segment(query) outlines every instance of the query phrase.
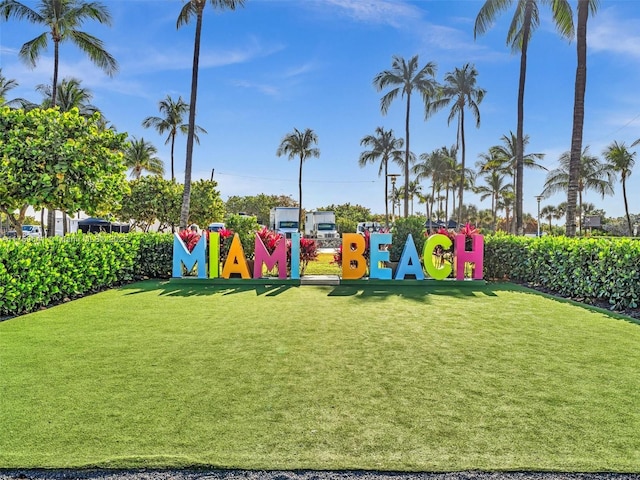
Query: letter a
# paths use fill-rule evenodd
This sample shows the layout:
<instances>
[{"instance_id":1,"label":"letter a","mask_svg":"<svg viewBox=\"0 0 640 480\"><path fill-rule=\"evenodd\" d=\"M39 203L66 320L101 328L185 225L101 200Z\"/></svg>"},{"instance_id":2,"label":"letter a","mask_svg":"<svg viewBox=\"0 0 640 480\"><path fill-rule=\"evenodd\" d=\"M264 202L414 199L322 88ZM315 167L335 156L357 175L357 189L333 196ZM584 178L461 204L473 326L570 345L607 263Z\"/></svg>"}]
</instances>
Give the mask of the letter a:
<instances>
[{"instance_id":1,"label":"letter a","mask_svg":"<svg viewBox=\"0 0 640 480\"><path fill-rule=\"evenodd\" d=\"M240 274L243 279L251 279L246 259L238 233L235 233L232 242L230 246L228 255L223 268L222 275L223 278L228 279L232 273Z\"/></svg>"}]
</instances>

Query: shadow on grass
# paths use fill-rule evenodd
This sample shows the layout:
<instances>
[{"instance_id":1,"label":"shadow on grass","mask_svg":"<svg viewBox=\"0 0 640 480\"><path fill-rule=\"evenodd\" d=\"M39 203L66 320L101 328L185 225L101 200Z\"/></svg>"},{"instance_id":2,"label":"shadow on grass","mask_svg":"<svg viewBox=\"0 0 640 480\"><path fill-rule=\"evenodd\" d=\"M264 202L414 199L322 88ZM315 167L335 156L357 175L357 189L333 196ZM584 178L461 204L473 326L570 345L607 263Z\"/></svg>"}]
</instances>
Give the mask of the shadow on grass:
<instances>
[{"instance_id":1,"label":"shadow on grass","mask_svg":"<svg viewBox=\"0 0 640 480\"><path fill-rule=\"evenodd\" d=\"M129 290L128 295L133 295L146 292L157 291L163 296L174 296L189 297L196 296L229 295L239 293L254 291L256 295L275 296L293 287L292 285L257 285L253 284L244 286L239 284L227 285L217 285L207 284L206 281L200 282L195 281L187 283L173 283L167 280L150 280L121 286L118 290L125 291Z\"/></svg>"},{"instance_id":2,"label":"shadow on grass","mask_svg":"<svg viewBox=\"0 0 640 480\"><path fill-rule=\"evenodd\" d=\"M471 299L483 296L497 296L498 292L509 292L546 298L553 301L572 305L640 325L640 320L617 312L539 291L520 284L505 282L468 282L426 281L415 283L404 283L400 285L345 285L317 287L326 289L328 297L353 297L358 300L367 301L381 301L390 296L400 297L418 303L429 303L434 296L440 296L461 299ZM173 282L166 280L150 280L121 286L120 290L129 291L129 295L153 291L158 291L161 296L178 296L182 297L224 295L231 295L239 293L254 292L258 296L274 297L293 288L310 288L306 286L279 284L245 284L236 283L228 285L210 284L205 281Z\"/></svg>"}]
</instances>

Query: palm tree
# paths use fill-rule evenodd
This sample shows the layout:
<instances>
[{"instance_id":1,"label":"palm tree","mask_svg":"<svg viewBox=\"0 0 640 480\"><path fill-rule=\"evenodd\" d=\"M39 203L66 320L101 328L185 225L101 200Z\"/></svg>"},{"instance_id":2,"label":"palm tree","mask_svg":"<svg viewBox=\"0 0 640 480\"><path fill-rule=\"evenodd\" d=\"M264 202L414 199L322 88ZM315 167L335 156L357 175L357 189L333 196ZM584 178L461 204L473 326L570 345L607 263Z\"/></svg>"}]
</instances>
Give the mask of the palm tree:
<instances>
[{"instance_id":1,"label":"palm tree","mask_svg":"<svg viewBox=\"0 0 640 480\"><path fill-rule=\"evenodd\" d=\"M11 107L14 105L19 105L23 102L26 102L26 100L19 98L8 100L7 97L8 92L19 85L15 79L9 79L2 74L2 69L0 66L0 107L8 106Z\"/></svg>"},{"instance_id":2,"label":"palm tree","mask_svg":"<svg viewBox=\"0 0 640 480\"><path fill-rule=\"evenodd\" d=\"M515 195L517 187L517 137L511 131L508 135L503 135L501 138L503 144L490 147L488 154L480 154L481 161L475 163L481 172L496 169L502 173L509 175L513 178L513 190ZM548 170L537 161L544 159L544 154L540 153L536 153L524 154L524 151L529 142L529 136L525 135L522 142L522 162L524 167L546 170ZM513 233L517 233L514 228Z\"/></svg>"},{"instance_id":3,"label":"palm tree","mask_svg":"<svg viewBox=\"0 0 640 480\"><path fill-rule=\"evenodd\" d=\"M604 150L603 154L608 162L606 166L607 168L616 173L620 173L623 192L623 196L626 216L630 235L632 235L633 231L629 212L626 189L626 181L631 174L635 164L635 152L630 152L624 143L625 142L619 143L615 141Z\"/></svg>"},{"instance_id":4,"label":"palm tree","mask_svg":"<svg viewBox=\"0 0 640 480\"><path fill-rule=\"evenodd\" d=\"M191 91L190 95L187 140L185 166L185 177L183 198L180 217L180 230L185 229L188 223L190 202L193 149L196 129L195 116L197 101L197 93L201 36L203 13L206 4L206 0L187 0L180 12L177 22L177 29L186 24L195 17L196 22L192 70ZM214 9L224 10L227 9L234 10L239 6L244 6L245 0L209 0Z\"/></svg>"},{"instance_id":5,"label":"palm tree","mask_svg":"<svg viewBox=\"0 0 640 480\"><path fill-rule=\"evenodd\" d=\"M570 154L571 158L569 169L569 182L567 194L567 213L566 234L571 237L576 235L575 221L570 219L575 219L575 212L582 145L584 114L584 103L586 87L587 65L587 25L589 13L595 14L600 0L577 0L577 62L574 95L574 107L571 146Z\"/></svg>"},{"instance_id":6,"label":"palm tree","mask_svg":"<svg viewBox=\"0 0 640 480\"><path fill-rule=\"evenodd\" d=\"M418 54L407 61L399 56L392 56L392 68L381 72L374 77L373 83L378 92L388 87L393 87L381 99L380 105L382 114L386 115L391 104L398 94L406 98L405 133L405 149L404 182L405 190L409 190L410 136L409 126L410 120L411 96L414 90L422 95L425 106L425 117L429 114L427 106L435 96L437 83L434 77L436 70L436 64L432 62L427 63L423 68L418 67ZM404 216L408 217L409 209L408 196L404 198Z\"/></svg>"},{"instance_id":7,"label":"palm tree","mask_svg":"<svg viewBox=\"0 0 640 480\"><path fill-rule=\"evenodd\" d=\"M608 165L602 164L597 156L590 155L588 151L588 145L582 152L578 181L578 210L582 212L583 191L592 190L598 193L604 198L605 195L614 195L613 182L615 177ZM570 152L569 151L562 154L559 160L560 166L548 173L542 193L545 198L559 192L567 192L569 184ZM567 224L576 221L568 216L568 206L564 206L564 213L567 214Z\"/></svg>"},{"instance_id":8,"label":"palm tree","mask_svg":"<svg viewBox=\"0 0 640 480\"><path fill-rule=\"evenodd\" d=\"M512 185L508 183L504 183L505 176L496 170L494 170L483 176L483 178L486 184L478 186L474 189L475 193L480 195L481 202L487 198L491 198L491 210L493 217L494 231L497 227L497 211L500 200L507 192L512 192Z\"/></svg>"},{"instance_id":9,"label":"palm tree","mask_svg":"<svg viewBox=\"0 0 640 480\"><path fill-rule=\"evenodd\" d=\"M541 216L549 221L549 234L553 233L552 232L552 219L553 219L557 218L558 214L558 208L552 205L546 205L546 206L542 208L541 213L540 211Z\"/></svg>"},{"instance_id":10,"label":"palm tree","mask_svg":"<svg viewBox=\"0 0 640 480\"><path fill-rule=\"evenodd\" d=\"M405 141L401 138L396 139L392 130L385 131L383 127L377 127L374 135L368 135L362 138L360 142L361 146L369 147L371 149L361 153L359 159L359 166L363 167L380 159L380 164L378 176L384 175L385 181L385 216L387 229L389 226L388 203L388 192L389 188L388 183L388 165L390 160L399 165L403 165L402 150Z\"/></svg>"},{"instance_id":11,"label":"palm tree","mask_svg":"<svg viewBox=\"0 0 640 480\"><path fill-rule=\"evenodd\" d=\"M63 78L56 88L56 105L64 112L68 112L73 108L77 108L82 116L88 117L100 111L97 107L89 103L93 97L92 92L87 88L81 87L81 81L75 78ZM42 107L49 108L53 105L53 91L50 84L40 84L35 89L44 96Z\"/></svg>"},{"instance_id":12,"label":"palm tree","mask_svg":"<svg viewBox=\"0 0 640 480\"><path fill-rule=\"evenodd\" d=\"M96 1L86 2L82 0L40 0L36 10L29 7L16 0L5 0L0 3L0 14L6 21L11 17L18 19L25 19L33 23L45 26L48 30L24 44L20 49L19 56L31 66L35 66L40 55L47 46L48 42L48 35L50 35L54 45L54 66L52 86L52 104L57 106L56 93L58 82L59 54L59 47L61 42L69 40L88 55L91 61L111 76L117 72L118 68L116 60L105 50L101 40L83 31L77 30L86 20L91 19L103 24L110 25L111 18L107 7L101 3Z\"/></svg>"},{"instance_id":13,"label":"palm tree","mask_svg":"<svg viewBox=\"0 0 640 480\"><path fill-rule=\"evenodd\" d=\"M409 183L409 189L406 191L408 195L410 202L410 212L412 216L414 212L414 197L419 197L422 191L420 184L417 180L414 180Z\"/></svg>"},{"instance_id":14,"label":"palm tree","mask_svg":"<svg viewBox=\"0 0 640 480\"><path fill-rule=\"evenodd\" d=\"M516 155L516 168L515 172L516 182L516 231L518 235L523 235L523 173L524 167L523 158L524 144L524 96L528 45L532 34L539 25L539 19L538 2L551 6L553 19L556 27L562 36L569 38L573 35L573 29L572 10L567 0L486 0L476 18L474 29L474 37L485 33L494 23L498 15L515 3L515 11L507 35L507 44L511 46L512 52L520 52L520 68L517 110Z\"/></svg>"},{"instance_id":15,"label":"palm tree","mask_svg":"<svg viewBox=\"0 0 640 480\"><path fill-rule=\"evenodd\" d=\"M318 138L315 132L311 129L306 128L303 133L294 127L294 131L284 136L276 152L277 156L287 155L289 160L299 157L299 199L298 203L299 211L299 224L301 228L303 222L302 191L302 170L303 162L309 158L314 157L319 158L320 154L320 150L312 145L318 145Z\"/></svg>"},{"instance_id":16,"label":"palm tree","mask_svg":"<svg viewBox=\"0 0 640 480\"><path fill-rule=\"evenodd\" d=\"M467 63L461 69L456 67L453 72L448 72L445 77L444 84L439 90L437 100L429 106L436 111L451 103L451 109L447 121L449 125L456 116L458 120L457 145L461 152L462 175L460 179L458 196L459 200L459 213L462 213L464 187L465 183L465 156L466 148L465 144L464 121L465 108L469 108L476 121L476 128L480 127L480 116L479 105L483 100L486 90L476 87L476 81L478 73L475 67ZM458 215L458 224L462 221L462 216Z\"/></svg>"},{"instance_id":17,"label":"palm tree","mask_svg":"<svg viewBox=\"0 0 640 480\"><path fill-rule=\"evenodd\" d=\"M125 149L124 154L125 165L131 169L131 178L139 179L143 172L148 172L161 177L164 173L164 165L161 159L157 156L157 150L155 146L149 142L146 141L142 138L138 139L133 136L128 145Z\"/></svg>"},{"instance_id":18,"label":"palm tree","mask_svg":"<svg viewBox=\"0 0 640 480\"><path fill-rule=\"evenodd\" d=\"M183 116L189 112L189 105L183 101L181 95L176 102L171 96L167 94L167 97L159 102L159 111L164 115L163 117L153 116L146 117L142 122L142 126L146 128L155 128L160 135L169 132L164 145L171 143L171 181L175 180L174 161L174 155L175 139L178 132L188 134L188 124L183 123ZM194 135L195 142L199 144L199 138L196 132L205 133L209 133L203 128L196 125Z\"/></svg>"},{"instance_id":19,"label":"palm tree","mask_svg":"<svg viewBox=\"0 0 640 480\"><path fill-rule=\"evenodd\" d=\"M117 72L118 68L116 60L105 50L101 40L83 31L77 30L87 19L95 20L102 24L110 25L111 19L107 7L97 1L86 2L82 0L40 0L36 10L31 8L16 0L3 0L0 4L0 16L7 20L11 17L21 20L25 19L32 23L45 26L47 30L38 36L22 45L18 55L31 66L35 66L40 55L46 48L48 44L48 35L50 35L54 45L54 60L51 101L51 105L57 105L57 95L59 60L59 47L61 42L69 40L81 50L87 54L91 61L111 76ZM48 236L54 236L55 210L50 210L48 217Z\"/></svg>"}]
</instances>

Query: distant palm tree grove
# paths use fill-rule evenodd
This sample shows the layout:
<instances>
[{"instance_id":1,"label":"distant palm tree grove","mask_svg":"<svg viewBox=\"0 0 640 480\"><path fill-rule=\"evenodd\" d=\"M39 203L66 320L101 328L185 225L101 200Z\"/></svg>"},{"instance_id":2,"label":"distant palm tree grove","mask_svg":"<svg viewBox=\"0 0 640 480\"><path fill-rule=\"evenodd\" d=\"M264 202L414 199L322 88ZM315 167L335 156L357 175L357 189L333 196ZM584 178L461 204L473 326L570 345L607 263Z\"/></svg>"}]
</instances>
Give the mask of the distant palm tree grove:
<instances>
[{"instance_id":1,"label":"distant palm tree grove","mask_svg":"<svg viewBox=\"0 0 640 480\"><path fill-rule=\"evenodd\" d=\"M381 118L385 118L394 102L402 109L404 124L395 130L382 124L354 139L362 150L356 161L362 169L374 167L385 182L379 198L384 198L384 211L375 218L389 227L397 217L424 216L427 225L461 225L469 222L488 231L502 230L517 235L546 232L571 236L583 234L595 224L593 218L605 219L607 213L585 200L585 196L603 198L621 187L625 215L617 234L636 235L640 216L630 212L628 185L640 140L628 144L614 140L601 152L594 152L582 142L587 82L587 20L597 12L599 0L575 0L575 12L569 0L486 0L478 4L473 31L476 42L500 21L508 24L505 43L520 60L513 131L508 131L476 159L469 158L470 129L481 128L482 112L488 92L482 85L482 76L474 64L465 61L438 77L438 63L429 57L392 55L388 67L369 76L377 93ZM39 0L33 7L16 0L0 0L0 21L29 22L42 30L35 38L25 38L18 56L30 66L35 66L49 47L53 52L52 77L33 87L40 98L35 102L10 96L21 80L4 77L0 67L0 108L4 111L33 111L53 108L96 120L99 131L117 130L104 115L80 77L68 76L60 67L60 44L74 43L104 75L113 76L120 68L101 40L86 31L90 26L112 24L108 3L84 0ZM193 152L210 126L197 124L200 48L210 30L202 30L208 10L231 11L250 6L245 0L187 0L176 4L176 29L193 27L193 45L190 83L184 85L184 97L172 91L158 101L157 110L139 118L142 126L159 135L171 151L167 169L150 139L123 134L127 142L118 151L132 185L145 186L144 177L170 178L168 185L152 187L181 196L178 221L173 226L185 229L193 222L192 190ZM544 154L528 151L530 138L526 131L525 99L528 49L545 14L561 37L576 40L576 63L571 138L567 138L567 150L554 160L557 168L544 163ZM273 139L275 155L298 163L298 199L300 225L304 224L303 197L303 163L320 156L319 137L311 124ZM410 120L414 111L419 111L426 122L443 109L447 114L447 125L455 124L455 140L427 152L414 152L411 140L419 129ZM36 195L22 198L18 190L0 191L0 226L3 218L17 226L23 219L27 204L38 208L49 214L47 235L54 235L56 202L35 204ZM528 172L534 169L546 172L543 190L536 196L538 209L535 216L523 212L524 189ZM488 208L471 205L464 193L476 195ZM567 198L558 205L548 205L548 198L559 193ZM215 202L220 202L212 169L210 182ZM183 154L177 153L176 144L182 140L187 144ZM176 170L184 171L184 179L176 179ZM511 10L512 19L500 18ZM429 130L422 129L419 134L429 136ZM114 201L114 213L121 201Z\"/></svg>"}]
</instances>

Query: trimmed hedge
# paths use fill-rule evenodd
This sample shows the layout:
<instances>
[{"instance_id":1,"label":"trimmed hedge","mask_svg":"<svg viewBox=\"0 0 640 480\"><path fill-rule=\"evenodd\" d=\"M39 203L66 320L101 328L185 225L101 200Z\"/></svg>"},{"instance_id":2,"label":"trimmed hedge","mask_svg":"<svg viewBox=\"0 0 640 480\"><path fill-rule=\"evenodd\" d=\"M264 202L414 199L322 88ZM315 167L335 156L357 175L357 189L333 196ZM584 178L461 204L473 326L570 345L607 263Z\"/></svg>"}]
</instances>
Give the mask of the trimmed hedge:
<instances>
[{"instance_id":1,"label":"trimmed hedge","mask_svg":"<svg viewBox=\"0 0 640 480\"><path fill-rule=\"evenodd\" d=\"M42 307L116 285L147 277L161 278L170 276L172 261L172 234L110 234L86 235L79 234L36 240L0 240L0 316L13 315L30 312Z\"/></svg>"},{"instance_id":2,"label":"trimmed hedge","mask_svg":"<svg viewBox=\"0 0 640 480\"><path fill-rule=\"evenodd\" d=\"M77 234L40 240L18 240L0 239L0 316L20 314L106 288L144 278L167 278L171 277L173 238L171 234L142 233L89 235ZM612 309L637 308L640 301L640 241L621 238L587 238L547 237L533 238L504 235L485 236L484 276L488 279L510 279L534 284L565 296L590 301L607 301Z\"/></svg>"},{"instance_id":3,"label":"trimmed hedge","mask_svg":"<svg viewBox=\"0 0 640 480\"><path fill-rule=\"evenodd\" d=\"M485 236L485 249L484 270L485 278L494 279L507 278L540 286L567 297L583 299L588 302L603 301L608 302L612 309L637 308L640 301L640 241L627 238L586 238L546 237L532 238L503 235Z\"/></svg>"}]
</instances>

